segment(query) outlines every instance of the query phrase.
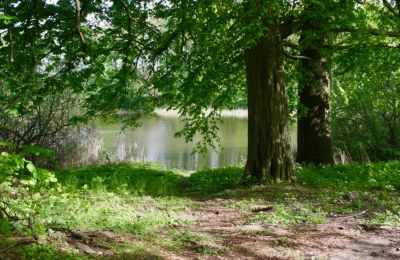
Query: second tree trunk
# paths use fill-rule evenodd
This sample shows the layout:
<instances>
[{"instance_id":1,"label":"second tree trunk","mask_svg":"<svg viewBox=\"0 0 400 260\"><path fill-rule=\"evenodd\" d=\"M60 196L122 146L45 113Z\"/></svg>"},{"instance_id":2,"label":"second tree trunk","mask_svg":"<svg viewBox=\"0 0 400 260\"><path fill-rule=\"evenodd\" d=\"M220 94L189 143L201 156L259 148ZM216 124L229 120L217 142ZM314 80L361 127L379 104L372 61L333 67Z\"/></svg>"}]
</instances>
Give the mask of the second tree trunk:
<instances>
[{"instance_id":1,"label":"second tree trunk","mask_svg":"<svg viewBox=\"0 0 400 260\"><path fill-rule=\"evenodd\" d=\"M329 72L326 66L324 58L316 47L318 43L315 43L311 46L302 46L301 55L311 60L302 60L300 69L299 94L302 109L298 116L297 153L297 161L301 163L322 164L333 164L332 144L330 124L330 89Z\"/></svg>"}]
</instances>

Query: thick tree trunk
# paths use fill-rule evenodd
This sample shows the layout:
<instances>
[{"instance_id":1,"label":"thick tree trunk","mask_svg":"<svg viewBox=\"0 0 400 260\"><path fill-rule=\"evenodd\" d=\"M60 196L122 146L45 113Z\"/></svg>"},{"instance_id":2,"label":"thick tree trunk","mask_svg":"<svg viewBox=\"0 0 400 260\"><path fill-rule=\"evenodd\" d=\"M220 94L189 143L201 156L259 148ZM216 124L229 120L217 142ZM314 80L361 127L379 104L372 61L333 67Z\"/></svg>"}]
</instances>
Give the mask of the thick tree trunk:
<instances>
[{"instance_id":1,"label":"thick tree trunk","mask_svg":"<svg viewBox=\"0 0 400 260\"><path fill-rule=\"evenodd\" d=\"M329 164L333 163L332 143L330 124L330 89L329 72L326 66L325 61L319 50L315 46L319 43L315 42L315 44L308 46L302 45L301 55L313 59L311 60L302 60L300 71L301 75L299 83L299 92L300 102L304 109L301 109L298 117L297 150L297 161L301 163L324 164Z\"/></svg>"},{"instance_id":2,"label":"thick tree trunk","mask_svg":"<svg viewBox=\"0 0 400 260\"><path fill-rule=\"evenodd\" d=\"M282 41L279 26L279 21L276 16L271 23L267 23L267 31L265 35L258 44L247 51L246 56L246 67L248 94L248 149L247 162L245 170L245 176L252 179L257 182L288 180L294 180L294 166L290 146L290 130L287 99L284 84L283 51Z\"/></svg>"}]
</instances>

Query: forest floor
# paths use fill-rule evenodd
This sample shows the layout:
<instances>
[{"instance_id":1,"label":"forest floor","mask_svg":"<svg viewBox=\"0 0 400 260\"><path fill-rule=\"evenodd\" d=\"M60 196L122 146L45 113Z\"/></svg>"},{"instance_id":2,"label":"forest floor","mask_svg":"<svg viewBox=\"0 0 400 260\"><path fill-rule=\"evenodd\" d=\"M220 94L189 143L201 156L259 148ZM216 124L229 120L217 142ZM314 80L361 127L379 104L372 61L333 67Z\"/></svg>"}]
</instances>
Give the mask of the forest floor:
<instances>
[{"instance_id":1,"label":"forest floor","mask_svg":"<svg viewBox=\"0 0 400 260\"><path fill-rule=\"evenodd\" d=\"M258 205L250 205L253 209L248 212L225 206L235 204L235 200L218 198L199 202L199 210L191 212L194 224L190 231L200 234L206 234L214 237L214 241L208 244L210 253L215 253L208 259L400 259L400 228L391 226L384 226L368 224L368 211L363 211L357 214L342 216L328 216L321 224L309 223L284 224L280 223L272 224L257 220L261 214L265 217L276 214L274 206ZM187 259L204 258L200 253L191 251L166 256L171 259ZM260 213L253 212L259 210L267 210Z\"/></svg>"},{"instance_id":2,"label":"forest floor","mask_svg":"<svg viewBox=\"0 0 400 260\"><path fill-rule=\"evenodd\" d=\"M59 224L50 225L45 233L34 239L20 235L5 236L0 234L0 259L400 259L400 163L327 167L310 167L299 170L298 182L294 184L274 184L244 187L238 184L241 168L230 168L204 171L188 176L141 165L115 165L58 172L58 178L64 187L63 196L56 195L65 203L53 212L47 210L45 217L56 215L61 217Z\"/></svg>"}]
</instances>

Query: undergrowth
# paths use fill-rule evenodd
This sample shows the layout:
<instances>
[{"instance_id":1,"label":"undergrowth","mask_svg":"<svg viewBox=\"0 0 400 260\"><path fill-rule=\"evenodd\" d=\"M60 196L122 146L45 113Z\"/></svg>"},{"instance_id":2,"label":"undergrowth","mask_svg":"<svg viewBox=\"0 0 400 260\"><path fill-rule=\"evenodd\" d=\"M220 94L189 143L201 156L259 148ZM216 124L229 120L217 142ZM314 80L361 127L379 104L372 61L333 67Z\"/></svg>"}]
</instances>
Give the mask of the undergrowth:
<instances>
[{"instance_id":1,"label":"undergrowth","mask_svg":"<svg viewBox=\"0 0 400 260\"><path fill-rule=\"evenodd\" d=\"M186 217L186 213L196 209L195 199L216 197L226 199L225 206L248 212L261 207L270 206L271 210L251 214L247 221L271 224L296 225L306 223L324 223L329 217L344 216L368 211L365 217L366 223L384 225L400 225L400 163L395 162L370 164L355 164L332 166L297 166L297 183L293 184L282 183L245 187L242 182L242 168L236 167L203 170L190 175L176 170L167 170L158 165L147 163L135 163L113 164L56 171L51 181L57 181L56 188L40 190L33 204L29 206L31 216L39 223L43 224L33 244L12 247L16 242L15 238L31 237L33 230L23 233L23 226L19 226L18 221L0 217L0 258L6 258L13 254L23 259L33 259L33 255L39 259L89 259L91 255L83 255L73 246L65 247L65 243L71 239L70 232L77 231L91 238L92 248L105 248L98 251L109 253L103 258L127 259L134 256L149 255L150 259L160 258L162 249L175 251L195 247L198 253L206 255L218 255L219 251L209 246L213 238L192 232L189 228L194 223ZM102 241L99 237L100 232L110 232L122 241ZM23 197L16 197L14 202L25 201Z\"/></svg>"}]
</instances>

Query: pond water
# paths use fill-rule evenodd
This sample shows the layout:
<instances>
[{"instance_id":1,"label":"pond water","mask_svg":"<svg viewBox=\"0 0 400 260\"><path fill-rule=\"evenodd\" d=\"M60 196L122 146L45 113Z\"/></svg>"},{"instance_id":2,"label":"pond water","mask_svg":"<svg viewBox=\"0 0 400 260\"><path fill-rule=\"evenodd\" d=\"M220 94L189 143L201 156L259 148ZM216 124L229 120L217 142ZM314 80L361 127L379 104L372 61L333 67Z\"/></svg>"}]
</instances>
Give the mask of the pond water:
<instances>
[{"instance_id":1,"label":"pond water","mask_svg":"<svg viewBox=\"0 0 400 260\"><path fill-rule=\"evenodd\" d=\"M102 142L102 149L113 162L130 160L135 161L145 160L158 162L170 168L174 168L186 170L199 170L205 168L212 168L237 165L245 163L247 151L247 119L230 117L224 118L220 125L219 135L221 140L220 145L216 150L211 149L205 154L192 153L195 143L186 143L184 138L174 138L174 133L182 129L183 125L179 118L171 117L158 117L145 119L141 127L128 129L121 131L121 125L116 123L115 124L97 123L96 127Z\"/></svg>"}]
</instances>

